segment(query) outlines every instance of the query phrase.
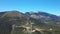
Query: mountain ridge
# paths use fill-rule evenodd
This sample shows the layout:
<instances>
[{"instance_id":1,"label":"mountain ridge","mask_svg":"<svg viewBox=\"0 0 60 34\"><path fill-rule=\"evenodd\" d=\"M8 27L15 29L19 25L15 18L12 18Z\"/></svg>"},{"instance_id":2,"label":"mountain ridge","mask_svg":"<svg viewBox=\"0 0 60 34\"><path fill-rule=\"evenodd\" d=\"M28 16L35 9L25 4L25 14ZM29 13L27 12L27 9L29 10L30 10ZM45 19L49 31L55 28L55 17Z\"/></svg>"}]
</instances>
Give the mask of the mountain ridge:
<instances>
[{"instance_id":1,"label":"mountain ridge","mask_svg":"<svg viewBox=\"0 0 60 34\"><path fill-rule=\"evenodd\" d=\"M60 20L56 18L59 18L58 16L55 16L55 15L51 15L55 17L55 20L52 20L53 18L49 16L50 14L48 14L49 17L47 18L47 16L46 15L47 15L47 13L44 12L44 13L42 12L42 13L39 13L39 12L38 13L33 13L32 14L30 13L30 15L26 13L23 13L18 11L11 11L11 12L0 12L0 26L1 28L0 28L0 34L11 34L11 31L12 31L12 25L16 24L15 25L18 25L18 26L24 25L25 26L27 24L27 22L30 22L30 21L33 22L34 24L33 24L33 27L35 27L33 28L34 29L34 28L39 28L40 29L41 28L41 29L45 29L45 30L42 31L44 33L45 31L50 32L50 33L55 33L55 31L57 31L60 32L59 28L60 28ZM53 31L46 31L50 29L53 29ZM35 15L35 16L31 17L31 15ZM19 32L22 32L23 30ZM37 17L39 18L37 19ZM46 32L45 34L47 34ZM43 15L46 14L46 15ZM36 32L33 32L36 33ZM38 16L36 17L36 16ZM48 29L46 30L46 29ZM40 16L41 15L41 16ZM50 18L49 17L50 17ZM46 22L46 23L45 23ZM47 22L48 22L48 23ZM16 29L17 30L17 29ZM15 31L14 31L15 32ZM43 31L44 31L44 32ZM39 32L40 33L40 32ZM15 33L16 34L16 33ZM56 33L57 34L57 33Z\"/></svg>"}]
</instances>

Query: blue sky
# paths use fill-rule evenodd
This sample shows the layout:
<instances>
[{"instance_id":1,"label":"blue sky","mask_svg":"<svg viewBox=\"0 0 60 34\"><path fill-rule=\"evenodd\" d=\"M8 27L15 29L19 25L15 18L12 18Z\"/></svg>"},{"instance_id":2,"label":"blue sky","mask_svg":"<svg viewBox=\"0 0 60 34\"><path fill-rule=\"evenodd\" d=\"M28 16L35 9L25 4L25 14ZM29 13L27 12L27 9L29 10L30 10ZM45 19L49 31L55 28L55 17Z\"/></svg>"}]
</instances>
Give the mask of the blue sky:
<instances>
[{"instance_id":1,"label":"blue sky","mask_svg":"<svg viewBox=\"0 0 60 34\"><path fill-rule=\"evenodd\" d=\"M36 12L37 11L41 11L53 14L58 15L60 15L60 0L0 0L0 13L2 11L6 11L17 10L21 12L27 12L32 11Z\"/></svg>"}]
</instances>

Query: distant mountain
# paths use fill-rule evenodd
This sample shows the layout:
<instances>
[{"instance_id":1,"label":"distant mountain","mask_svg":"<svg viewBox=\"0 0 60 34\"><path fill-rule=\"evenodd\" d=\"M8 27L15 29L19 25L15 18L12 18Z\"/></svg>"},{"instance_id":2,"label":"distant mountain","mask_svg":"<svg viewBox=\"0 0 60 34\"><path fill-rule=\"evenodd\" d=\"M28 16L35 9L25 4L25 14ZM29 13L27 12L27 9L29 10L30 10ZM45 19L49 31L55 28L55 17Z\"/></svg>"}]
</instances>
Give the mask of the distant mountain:
<instances>
[{"instance_id":1,"label":"distant mountain","mask_svg":"<svg viewBox=\"0 0 60 34\"><path fill-rule=\"evenodd\" d=\"M15 28L14 26L15 29L13 33L13 34L28 34L26 32L28 31L26 29L28 28L25 28L30 26L28 25L31 25L27 23L33 23L33 34L60 34L60 29L59 31L60 27L60 18L58 16L47 13L43 12L30 12L22 13L18 11L7 11L5 12L0 12L0 34L11 34L12 30L13 30L12 25L13 25L21 26L19 29L19 27ZM24 28L23 25L24 26L25 26ZM16 33L16 32L17 32L18 33Z\"/></svg>"},{"instance_id":2,"label":"distant mountain","mask_svg":"<svg viewBox=\"0 0 60 34\"><path fill-rule=\"evenodd\" d=\"M26 14L32 17L34 16L38 17L36 16L41 16L38 18L42 17L43 19L43 17L55 19L59 18L60 17L52 14L51 14L44 12L27 12L24 14Z\"/></svg>"},{"instance_id":3,"label":"distant mountain","mask_svg":"<svg viewBox=\"0 0 60 34\"><path fill-rule=\"evenodd\" d=\"M60 27L60 23L58 24L56 23L60 22L59 18L60 20L60 17L55 15L44 12L40 12L42 11L38 12L26 12L25 14L35 19L42 21L44 23L53 24L51 25L55 24L53 25L59 25Z\"/></svg>"}]
</instances>

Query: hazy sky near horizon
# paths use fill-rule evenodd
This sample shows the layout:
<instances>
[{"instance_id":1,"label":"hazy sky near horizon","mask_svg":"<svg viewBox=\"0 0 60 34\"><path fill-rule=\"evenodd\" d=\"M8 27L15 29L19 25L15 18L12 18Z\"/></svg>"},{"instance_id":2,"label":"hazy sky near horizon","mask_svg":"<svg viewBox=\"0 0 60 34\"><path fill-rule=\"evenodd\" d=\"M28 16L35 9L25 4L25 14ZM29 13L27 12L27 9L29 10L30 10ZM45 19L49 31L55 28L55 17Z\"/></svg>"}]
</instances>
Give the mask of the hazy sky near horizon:
<instances>
[{"instance_id":1,"label":"hazy sky near horizon","mask_svg":"<svg viewBox=\"0 0 60 34\"><path fill-rule=\"evenodd\" d=\"M6 11L17 10L22 12L35 11L33 12L40 11L41 11L53 14L58 15L60 15L60 0L0 0L0 13L2 11Z\"/></svg>"}]
</instances>

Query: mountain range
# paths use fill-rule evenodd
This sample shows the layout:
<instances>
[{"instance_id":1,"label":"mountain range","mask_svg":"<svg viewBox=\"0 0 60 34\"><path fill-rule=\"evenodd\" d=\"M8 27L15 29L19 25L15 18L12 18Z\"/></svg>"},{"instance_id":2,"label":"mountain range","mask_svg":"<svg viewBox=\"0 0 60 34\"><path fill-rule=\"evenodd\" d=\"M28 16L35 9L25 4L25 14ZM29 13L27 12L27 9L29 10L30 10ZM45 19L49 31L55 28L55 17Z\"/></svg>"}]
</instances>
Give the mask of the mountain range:
<instances>
[{"instance_id":1,"label":"mountain range","mask_svg":"<svg viewBox=\"0 0 60 34\"><path fill-rule=\"evenodd\" d=\"M15 28L13 34L26 34L26 32L27 31L26 28L28 26L29 27L29 24L27 24L31 22L31 23L35 23L33 24L33 28L32 28L34 32L32 32L32 34L60 34L60 30L59 29L60 29L60 16L56 16L57 15L50 14L45 12L41 12L40 10L39 12L26 12L26 13L23 13L18 11L5 11L5 12L0 12L0 34L11 34L11 32L12 32L13 28L12 28L12 25L17 25L17 26L21 26L20 28L19 27L16 28L14 27ZM26 27L22 27L22 25ZM25 29L25 30L24 30ZM24 30L24 31L23 30Z\"/></svg>"}]
</instances>

